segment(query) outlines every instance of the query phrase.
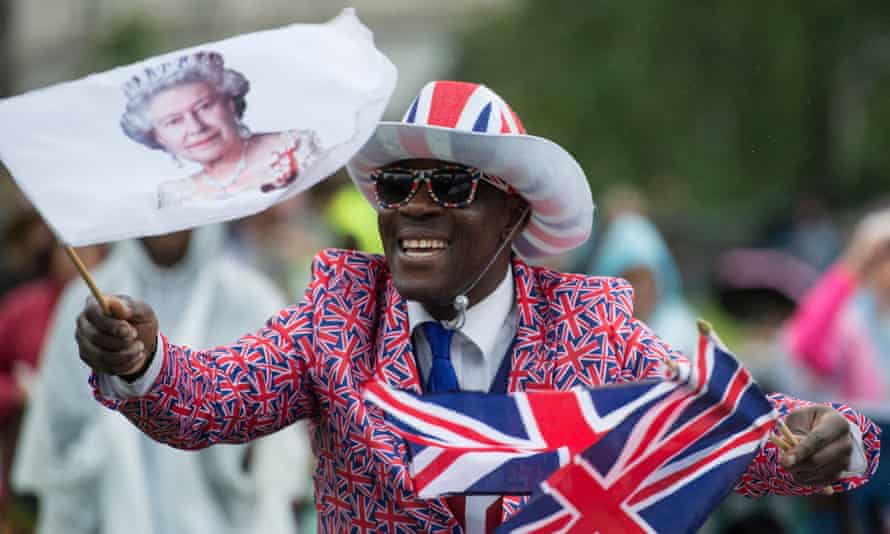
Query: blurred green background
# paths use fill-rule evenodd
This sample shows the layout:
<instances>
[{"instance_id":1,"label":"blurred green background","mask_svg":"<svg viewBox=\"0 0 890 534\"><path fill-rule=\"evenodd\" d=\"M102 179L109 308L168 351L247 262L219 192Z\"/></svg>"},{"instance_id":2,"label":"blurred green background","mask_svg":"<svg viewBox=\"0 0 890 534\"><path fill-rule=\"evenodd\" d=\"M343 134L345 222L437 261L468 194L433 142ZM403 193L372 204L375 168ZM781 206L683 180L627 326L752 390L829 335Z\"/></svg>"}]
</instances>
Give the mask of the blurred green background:
<instances>
[{"instance_id":1,"label":"blurred green background","mask_svg":"<svg viewBox=\"0 0 890 534\"><path fill-rule=\"evenodd\" d=\"M700 262L721 247L753 241L787 224L803 210L821 210L842 221L846 213L859 213L890 191L890 151L884 150L890 118L890 60L890 3L874 1L715 2L628 0L619 2L571 0L457 0L450 2L394 0L361 0L354 3L380 45L400 68L400 83L387 115L397 119L415 92L429 78L452 78L480 81L494 88L517 110L531 133L554 139L576 156L587 172L596 198L614 183L637 185L650 198L649 210L674 247L688 281L705 276ZM9 95L131 62L147 56L236 34L300 21L315 22L333 17L347 3L275 0L249 2L194 0L190 2L5 0L0 3L0 92ZM282 54L312 51L276 51Z\"/></svg>"},{"instance_id":2,"label":"blurred green background","mask_svg":"<svg viewBox=\"0 0 890 534\"><path fill-rule=\"evenodd\" d=\"M526 3L480 22L467 34L458 71L462 77L484 80L499 90L522 114L535 133L558 140L580 159L596 191L613 182L635 183L658 199L651 204L656 216L683 219L705 234L728 237L753 232L757 226L790 211L804 194L825 201L835 209L856 207L890 190L886 144L890 116L888 55L890 51L890 2L787 1L718 2L626 0L621 2L552 0Z\"/></svg>"}]
</instances>

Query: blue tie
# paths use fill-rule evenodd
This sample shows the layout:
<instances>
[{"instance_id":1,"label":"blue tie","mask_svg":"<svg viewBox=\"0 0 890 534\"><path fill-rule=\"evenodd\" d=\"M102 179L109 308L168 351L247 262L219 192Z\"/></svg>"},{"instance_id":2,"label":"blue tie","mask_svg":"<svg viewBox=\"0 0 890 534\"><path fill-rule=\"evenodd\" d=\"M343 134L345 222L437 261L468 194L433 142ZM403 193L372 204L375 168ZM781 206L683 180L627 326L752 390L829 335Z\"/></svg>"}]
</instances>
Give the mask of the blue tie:
<instances>
[{"instance_id":1,"label":"blue tie","mask_svg":"<svg viewBox=\"0 0 890 534\"><path fill-rule=\"evenodd\" d=\"M450 359L450 345L454 331L446 329L437 322L425 322L421 324L433 356L431 370L426 390L429 393L459 392L459 387L455 370Z\"/></svg>"}]
</instances>

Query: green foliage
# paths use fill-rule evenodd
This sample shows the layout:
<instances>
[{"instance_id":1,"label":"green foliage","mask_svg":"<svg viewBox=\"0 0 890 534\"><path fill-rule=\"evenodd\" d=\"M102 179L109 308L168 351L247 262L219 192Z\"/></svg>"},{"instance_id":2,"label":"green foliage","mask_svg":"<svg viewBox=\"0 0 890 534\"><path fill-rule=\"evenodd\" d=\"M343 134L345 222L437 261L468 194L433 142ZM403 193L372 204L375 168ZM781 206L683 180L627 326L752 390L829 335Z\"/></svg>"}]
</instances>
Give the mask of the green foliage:
<instances>
[{"instance_id":1,"label":"green foliage","mask_svg":"<svg viewBox=\"0 0 890 534\"><path fill-rule=\"evenodd\" d=\"M527 2L515 10L485 18L465 36L465 48L458 76L490 85L515 107L532 133L552 138L574 153L588 173L595 194L612 182L629 182L639 185L650 195L659 216L681 213L699 222L732 220L734 225L751 226L785 211L802 191L852 203L890 190L888 138L890 69L879 61L861 62L864 52L878 46L889 46L881 40L890 33L890 2L770 1L745 2L545 0ZM859 112L855 117L848 113L848 98ZM720 223L704 231L723 232Z\"/></svg>"},{"instance_id":2,"label":"green foliage","mask_svg":"<svg viewBox=\"0 0 890 534\"><path fill-rule=\"evenodd\" d=\"M89 63L84 70L97 72L142 60L150 56L158 54L164 44L164 35L160 27L147 16L132 16L112 22L94 35L89 56Z\"/></svg>"}]
</instances>

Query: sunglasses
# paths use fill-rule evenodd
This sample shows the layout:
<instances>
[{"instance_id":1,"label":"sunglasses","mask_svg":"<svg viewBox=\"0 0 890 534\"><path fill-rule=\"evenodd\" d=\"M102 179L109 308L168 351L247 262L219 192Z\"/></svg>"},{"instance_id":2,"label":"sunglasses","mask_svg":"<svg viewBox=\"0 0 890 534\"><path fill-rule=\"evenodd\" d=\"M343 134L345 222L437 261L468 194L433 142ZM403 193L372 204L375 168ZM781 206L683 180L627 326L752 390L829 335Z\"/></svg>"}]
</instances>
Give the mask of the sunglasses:
<instances>
[{"instance_id":1,"label":"sunglasses","mask_svg":"<svg viewBox=\"0 0 890 534\"><path fill-rule=\"evenodd\" d=\"M484 175L479 169L454 165L446 165L435 169L405 169L399 168L377 169L370 174L370 179L374 184L377 201L382 209L394 209L405 205L412 199L419 189L421 182L425 183L430 197L437 205L447 208L461 208L470 205L475 197L479 181ZM506 191L495 182L490 182L497 187Z\"/></svg>"}]
</instances>

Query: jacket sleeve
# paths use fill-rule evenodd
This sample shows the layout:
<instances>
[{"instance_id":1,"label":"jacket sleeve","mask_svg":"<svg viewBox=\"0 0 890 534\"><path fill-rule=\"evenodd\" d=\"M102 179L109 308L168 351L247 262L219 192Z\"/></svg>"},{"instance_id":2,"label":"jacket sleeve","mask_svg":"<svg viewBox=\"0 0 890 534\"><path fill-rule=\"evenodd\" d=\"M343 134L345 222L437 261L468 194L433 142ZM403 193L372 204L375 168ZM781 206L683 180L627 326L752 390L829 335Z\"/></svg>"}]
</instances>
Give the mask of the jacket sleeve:
<instances>
[{"instance_id":1,"label":"jacket sleeve","mask_svg":"<svg viewBox=\"0 0 890 534\"><path fill-rule=\"evenodd\" d=\"M70 285L60 296L55 313L49 324L40 360L39 378L24 415L13 468L14 483L18 490L42 494L49 491L57 492L56 498L66 502L79 502L69 496L85 492L94 492L104 466L109 464L114 434L106 431L106 419L119 420L115 417L103 418L103 411L92 399L88 390L83 385L90 373L77 356L76 344L72 343L76 323L72 319L82 307L88 291L81 282Z\"/></svg>"},{"instance_id":2,"label":"jacket sleeve","mask_svg":"<svg viewBox=\"0 0 890 534\"><path fill-rule=\"evenodd\" d=\"M767 440L735 487L736 492L752 497L757 497L769 494L784 495L809 495L822 493L825 487L817 486L801 485L795 482L789 473L782 468L779 462L780 452L777 446ZM862 475L845 477L833 484L832 489L836 492L854 489L865 484L877 469L880 455L880 427L859 412L845 405L836 403L824 403L839 411L860 433L867 467ZM769 394L768 398L782 418L795 409L816 404L808 401L797 399L779 393Z\"/></svg>"},{"instance_id":3,"label":"jacket sleeve","mask_svg":"<svg viewBox=\"0 0 890 534\"><path fill-rule=\"evenodd\" d=\"M318 408L310 383L315 361L314 340L314 302L326 278L317 271L321 268L317 260L313 268L313 278L301 303L282 310L268 321L265 327L230 344L207 350L199 350L174 344L163 335L157 356L163 358L159 375L147 392L139 397L120 399L104 394L96 374L90 378L96 399L107 407L119 411L152 438L181 449L200 449L216 443L242 443L276 431L300 419L316 415Z\"/></svg>"},{"instance_id":4,"label":"jacket sleeve","mask_svg":"<svg viewBox=\"0 0 890 534\"><path fill-rule=\"evenodd\" d=\"M623 316L627 318L615 332L616 352L624 355L621 370L621 381L661 378L665 370L664 359L683 360L684 356L670 347L642 322L632 318L631 298L622 298L616 292L617 311L616 316ZM788 495L807 495L821 493L824 488L797 484L779 463L780 451L773 443L766 441L736 486L736 492L753 497L769 494ZM830 404L860 431L867 468L861 476L853 476L841 479L832 487L836 491L849 490L863 485L877 469L880 449L880 429L867 417L847 406L839 404ZM815 404L811 402L797 399L781 394L770 394L767 398L782 418L792 410Z\"/></svg>"}]
</instances>

